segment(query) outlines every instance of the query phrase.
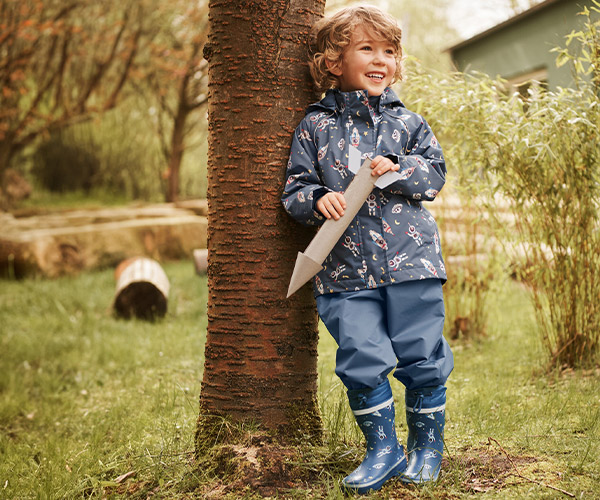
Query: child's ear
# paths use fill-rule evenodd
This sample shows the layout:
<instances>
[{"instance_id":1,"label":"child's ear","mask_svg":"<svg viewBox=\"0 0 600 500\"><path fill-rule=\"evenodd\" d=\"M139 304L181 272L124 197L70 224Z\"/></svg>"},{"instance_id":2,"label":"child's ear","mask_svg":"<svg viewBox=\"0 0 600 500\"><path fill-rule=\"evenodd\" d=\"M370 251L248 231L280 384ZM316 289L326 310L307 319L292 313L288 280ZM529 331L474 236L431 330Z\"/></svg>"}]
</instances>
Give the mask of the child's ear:
<instances>
[{"instance_id":1,"label":"child's ear","mask_svg":"<svg viewBox=\"0 0 600 500\"><path fill-rule=\"evenodd\" d=\"M335 76L341 76L342 72L341 64L341 60L334 61L328 60L330 59L325 59L325 63L329 72Z\"/></svg>"}]
</instances>

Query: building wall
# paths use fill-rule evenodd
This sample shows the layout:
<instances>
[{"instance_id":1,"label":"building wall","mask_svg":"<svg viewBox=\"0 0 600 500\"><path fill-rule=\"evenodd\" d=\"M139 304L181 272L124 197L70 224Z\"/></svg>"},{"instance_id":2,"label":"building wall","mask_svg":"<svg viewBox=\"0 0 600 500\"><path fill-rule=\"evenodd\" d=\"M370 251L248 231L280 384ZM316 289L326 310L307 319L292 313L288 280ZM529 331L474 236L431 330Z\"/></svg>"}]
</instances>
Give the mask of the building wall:
<instances>
[{"instance_id":1,"label":"building wall","mask_svg":"<svg viewBox=\"0 0 600 500\"><path fill-rule=\"evenodd\" d=\"M567 65L556 69L556 54L549 52L552 48L565 45L565 36L582 24L582 17L577 15L584 7L593 5L590 0L563 0L550 5L532 14L491 32L486 35L450 50L457 69L461 71L481 71L493 77L500 76L509 80L518 80L527 77L542 79L544 74L549 88L554 89L559 86L569 86L572 82L571 68Z\"/></svg>"}]
</instances>

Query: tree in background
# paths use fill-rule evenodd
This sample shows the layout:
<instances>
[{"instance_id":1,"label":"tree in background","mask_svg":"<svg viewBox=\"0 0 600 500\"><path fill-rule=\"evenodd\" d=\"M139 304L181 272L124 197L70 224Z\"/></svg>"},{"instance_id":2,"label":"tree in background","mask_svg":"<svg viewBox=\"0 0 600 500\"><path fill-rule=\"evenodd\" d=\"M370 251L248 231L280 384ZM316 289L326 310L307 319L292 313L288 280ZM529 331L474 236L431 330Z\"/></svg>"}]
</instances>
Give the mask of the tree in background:
<instances>
[{"instance_id":1,"label":"tree in background","mask_svg":"<svg viewBox=\"0 0 600 500\"><path fill-rule=\"evenodd\" d=\"M317 401L317 318L311 291L306 287L288 301L285 297L297 251L304 248L311 235L287 217L280 201L292 133L309 103L318 99L311 86L306 59L306 38L310 27L323 13L325 0L259 0L240 2L230 0L210 2L210 34L205 54L209 62L209 212L208 325L197 437L197 451L213 443L221 430L222 416L233 422L254 422L288 440L320 434L320 420Z\"/></svg>"},{"instance_id":2,"label":"tree in background","mask_svg":"<svg viewBox=\"0 0 600 500\"><path fill-rule=\"evenodd\" d=\"M198 122L206 119L194 112L204 110L207 102L207 61L203 58L202 51L208 35L208 4L204 1L190 2L186 0L156 3L152 13L154 32L146 54L148 61L139 71L133 83L153 109L158 107L156 126L166 167L163 175L167 182L165 193L166 201L172 202L178 200L180 188L180 171L185 150L190 147L190 138L197 129Z\"/></svg>"},{"instance_id":3,"label":"tree in background","mask_svg":"<svg viewBox=\"0 0 600 500\"><path fill-rule=\"evenodd\" d=\"M102 166L94 179L94 185L103 185L112 191L118 184L143 185L166 182L164 198L172 202L179 197L181 160L192 139L204 139L206 120L201 114L207 99L207 64L201 53L207 34L207 5L205 1L191 2L184 0L165 2L154 0L93 2L89 0L72 0L66 3L59 0L0 0L0 17L0 180L15 157L29 146L53 148L58 169L42 160L40 168L44 171L44 178L62 177L53 180L53 185L66 189L79 184L68 181L64 175L74 169L72 151L80 151ZM133 115L141 116L136 134L145 134L154 127L164 161L163 178L138 165L150 152L142 151L129 160L136 142L149 143L148 139L132 142L132 132L123 130L121 134L106 133L109 126L132 127ZM125 99L133 96L132 87L142 99L129 99L129 104L123 106ZM104 126L104 113L113 109L108 121L111 125ZM150 120L142 121L150 109L155 114ZM105 144L122 138L123 144ZM129 191L138 192L145 190L131 186ZM149 172L155 181L147 180ZM85 124L95 118L93 125Z\"/></svg>"},{"instance_id":4,"label":"tree in background","mask_svg":"<svg viewBox=\"0 0 600 500\"><path fill-rule=\"evenodd\" d=\"M142 29L140 22L139 8L135 2L109 0L100 3L89 0L1 0L0 8L0 182L15 155L38 139L62 128L87 120L117 105L138 53Z\"/></svg>"}]
</instances>

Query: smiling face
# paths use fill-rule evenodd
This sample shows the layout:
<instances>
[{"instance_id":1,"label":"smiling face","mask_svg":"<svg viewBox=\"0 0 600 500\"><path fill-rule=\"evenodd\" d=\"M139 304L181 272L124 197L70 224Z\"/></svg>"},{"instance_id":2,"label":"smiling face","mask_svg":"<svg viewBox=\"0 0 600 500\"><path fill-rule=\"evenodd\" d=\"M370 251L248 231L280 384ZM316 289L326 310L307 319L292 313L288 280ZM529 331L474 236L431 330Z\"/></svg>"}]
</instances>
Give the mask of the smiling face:
<instances>
[{"instance_id":1,"label":"smiling face","mask_svg":"<svg viewBox=\"0 0 600 500\"><path fill-rule=\"evenodd\" d=\"M340 90L344 92L356 90L367 90L370 96L379 96L392 82L397 69L396 50L391 43L375 35L370 35L363 26L358 25L353 31L350 43L344 51L341 60L334 62L328 61L327 65L330 72L338 78Z\"/></svg>"}]
</instances>

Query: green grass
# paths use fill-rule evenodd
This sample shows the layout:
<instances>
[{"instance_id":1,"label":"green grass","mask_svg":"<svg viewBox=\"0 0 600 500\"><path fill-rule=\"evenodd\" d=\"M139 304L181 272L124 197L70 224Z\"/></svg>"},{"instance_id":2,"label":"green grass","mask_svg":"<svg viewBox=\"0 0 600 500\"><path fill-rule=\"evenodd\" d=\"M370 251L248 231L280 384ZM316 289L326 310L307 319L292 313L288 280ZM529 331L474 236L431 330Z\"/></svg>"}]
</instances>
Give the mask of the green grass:
<instances>
[{"instance_id":1,"label":"green grass","mask_svg":"<svg viewBox=\"0 0 600 500\"><path fill-rule=\"evenodd\" d=\"M210 472L193 467L193 437L196 423L206 325L206 280L195 275L191 261L163 265L172 284L167 317L155 323L114 319L110 309L115 286L112 270L86 273L72 279L0 281L0 498L148 498L201 498L217 481ZM488 336L470 344L453 345L457 365L449 381L446 441L448 462L439 484L414 491L392 482L371 498L467 498L475 494L480 498L559 498L565 496L545 485L561 488L581 498L600 498L600 376L597 371L547 375L541 371L545 362L525 289L513 283L505 283L499 289L490 308ZM320 400L326 435L324 445L302 449L303 468L317 478L314 484L290 491L281 498L343 498L338 482L362 457L359 435L346 404L344 391L334 374L335 344L323 329L319 348ZM404 437L402 386L392 379L397 405L399 436ZM506 451L522 475L546 485L535 484L517 477ZM261 498L254 493L230 493L227 498ZM117 482L118 477L129 472L132 477Z\"/></svg>"},{"instance_id":2,"label":"green grass","mask_svg":"<svg viewBox=\"0 0 600 500\"><path fill-rule=\"evenodd\" d=\"M103 485L130 471L136 471L138 479L157 485L180 480L188 471L176 464L187 464L194 431L206 325L206 281L196 276L191 262L166 265L172 289L167 317L155 323L119 320L112 316L111 309L115 285L112 271L97 272L55 280L2 281L0 296L0 498L75 498L94 493L100 496Z\"/></svg>"}]
</instances>

